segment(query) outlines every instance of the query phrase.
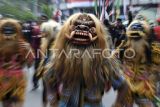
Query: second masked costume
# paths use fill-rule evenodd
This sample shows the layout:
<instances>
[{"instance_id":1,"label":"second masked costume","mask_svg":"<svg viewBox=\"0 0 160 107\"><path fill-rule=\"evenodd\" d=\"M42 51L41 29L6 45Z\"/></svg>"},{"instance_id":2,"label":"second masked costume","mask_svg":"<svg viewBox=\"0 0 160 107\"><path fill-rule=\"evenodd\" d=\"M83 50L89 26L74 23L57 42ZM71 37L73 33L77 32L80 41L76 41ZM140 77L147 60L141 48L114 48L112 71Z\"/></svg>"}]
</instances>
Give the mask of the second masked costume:
<instances>
[{"instance_id":1,"label":"second masked costume","mask_svg":"<svg viewBox=\"0 0 160 107\"><path fill-rule=\"evenodd\" d=\"M115 106L116 107L133 107L133 104L136 103L141 107L154 107L155 102L157 106L158 102L159 104L159 100L156 94L156 76L159 72L159 68L158 61L155 56L159 57L159 49L158 47L156 51L156 43L152 41L151 33L149 24L144 20L134 20L129 26L127 29L127 41L126 41L120 45L119 49L121 50L119 55L121 60L123 64L123 69L126 80L130 88L129 89L126 93L125 98L126 99L121 99L121 93L119 93L119 99L117 99L118 104L117 102Z\"/></svg>"},{"instance_id":2,"label":"second masked costume","mask_svg":"<svg viewBox=\"0 0 160 107\"><path fill-rule=\"evenodd\" d=\"M25 74L23 68L25 64L31 65L33 61L34 58L34 54L30 46L23 38L21 31L21 27L20 23L16 20L12 19L4 19L0 21L0 65L0 100L1 100L4 107L22 107L23 105L24 100L25 96L26 83Z\"/></svg>"}]
</instances>

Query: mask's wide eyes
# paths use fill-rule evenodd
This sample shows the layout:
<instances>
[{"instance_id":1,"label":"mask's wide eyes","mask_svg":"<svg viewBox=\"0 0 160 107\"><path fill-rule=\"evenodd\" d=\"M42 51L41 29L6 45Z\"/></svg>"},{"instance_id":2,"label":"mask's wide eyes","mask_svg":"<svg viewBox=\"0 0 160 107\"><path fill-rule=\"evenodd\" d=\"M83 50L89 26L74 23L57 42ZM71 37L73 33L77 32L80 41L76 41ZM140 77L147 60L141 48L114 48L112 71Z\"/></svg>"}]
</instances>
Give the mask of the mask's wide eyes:
<instances>
[{"instance_id":1,"label":"mask's wide eyes","mask_svg":"<svg viewBox=\"0 0 160 107\"><path fill-rule=\"evenodd\" d=\"M139 30L143 31L144 29L142 25L138 23L136 23L132 25L131 28L133 30Z\"/></svg>"}]
</instances>

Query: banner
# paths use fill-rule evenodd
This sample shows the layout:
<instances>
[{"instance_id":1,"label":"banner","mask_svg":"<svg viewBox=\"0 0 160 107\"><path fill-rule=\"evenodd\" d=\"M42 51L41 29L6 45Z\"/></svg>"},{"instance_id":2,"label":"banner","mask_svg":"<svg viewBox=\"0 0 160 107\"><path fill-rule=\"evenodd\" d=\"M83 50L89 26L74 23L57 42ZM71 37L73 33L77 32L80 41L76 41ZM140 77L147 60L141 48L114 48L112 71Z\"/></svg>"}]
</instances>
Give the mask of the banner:
<instances>
[{"instance_id":1,"label":"banner","mask_svg":"<svg viewBox=\"0 0 160 107\"><path fill-rule=\"evenodd\" d=\"M119 18L120 14L120 12L121 0L115 0L115 4L116 12L116 19Z\"/></svg>"},{"instance_id":2,"label":"banner","mask_svg":"<svg viewBox=\"0 0 160 107\"><path fill-rule=\"evenodd\" d=\"M97 0L94 1L95 14L98 16L98 11Z\"/></svg>"}]
</instances>

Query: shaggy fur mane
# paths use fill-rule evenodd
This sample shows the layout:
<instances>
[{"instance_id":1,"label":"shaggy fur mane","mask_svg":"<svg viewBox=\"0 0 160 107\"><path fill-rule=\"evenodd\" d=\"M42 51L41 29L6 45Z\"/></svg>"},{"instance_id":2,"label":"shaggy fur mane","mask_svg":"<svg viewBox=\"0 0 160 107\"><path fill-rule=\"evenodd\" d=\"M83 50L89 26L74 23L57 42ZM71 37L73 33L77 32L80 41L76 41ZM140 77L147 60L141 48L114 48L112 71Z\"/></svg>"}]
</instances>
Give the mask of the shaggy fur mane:
<instances>
[{"instance_id":1,"label":"shaggy fur mane","mask_svg":"<svg viewBox=\"0 0 160 107\"><path fill-rule=\"evenodd\" d=\"M93 15L91 14L86 14L94 21L97 35L98 38L94 42L89 45L82 46L82 45L77 46L71 43L65 36L66 34L70 35L72 26L73 24L82 13L78 13L73 15L65 22L57 36L56 40L55 41L55 45L51 48L57 50L57 49L59 50L52 53L54 53L52 57L54 58L53 60L54 62L53 67L60 78L62 78L63 82L65 82L66 85L73 85L77 82L81 80L84 80L84 83L88 85L98 84L100 82L98 81L102 81L100 83L104 82L104 79L108 78L106 77L105 77L109 73L107 69L104 65L103 63L104 57L100 54L94 56L94 49L98 49L102 51L101 52L106 49L108 49L109 45L106 41L106 38L107 36L103 26L99 20ZM72 49L76 49L75 51L70 53L71 48ZM109 55L109 52L105 52L104 55ZM79 52L79 53L75 55L74 52L75 54L77 49ZM69 57L69 59L67 55L71 55Z\"/></svg>"}]
</instances>

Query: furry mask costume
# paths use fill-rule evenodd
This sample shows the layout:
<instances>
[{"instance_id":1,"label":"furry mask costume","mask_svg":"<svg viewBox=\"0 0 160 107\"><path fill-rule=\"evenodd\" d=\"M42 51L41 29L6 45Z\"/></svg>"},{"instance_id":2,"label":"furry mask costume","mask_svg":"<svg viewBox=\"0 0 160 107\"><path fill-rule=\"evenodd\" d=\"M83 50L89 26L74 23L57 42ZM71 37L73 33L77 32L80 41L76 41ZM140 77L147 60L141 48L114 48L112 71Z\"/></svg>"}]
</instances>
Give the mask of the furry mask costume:
<instances>
[{"instance_id":1,"label":"furry mask costume","mask_svg":"<svg viewBox=\"0 0 160 107\"><path fill-rule=\"evenodd\" d=\"M126 32L128 40L127 41L126 46L127 50L126 51L126 55L131 56L131 59L137 61L141 61L139 62L143 63L149 60L150 59L146 59L152 56L148 56L150 55L150 49L149 45L150 47L149 41L151 37L150 36L150 28L146 21L140 21L136 20L134 21L133 21L127 29L127 32ZM130 54L130 49L132 49L135 53ZM133 59L132 57L133 54Z\"/></svg>"},{"instance_id":2,"label":"furry mask costume","mask_svg":"<svg viewBox=\"0 0 160 107\"><path fill-rule=\"evenodd\" d=\"M56 57L59 58L54 60L56 60L55 67L56 71L61 71L62 67L65 71L62 76L65 80L66 78L66 83L70 83L71 81L75 80L83 73L84 78L88 83L86 84L90 84L90 86L96 77L90 77L90 72L92 75L91 69L95 69L97 65L98 64L92 62L96 62L99 64L101 64L103 58L102 57L97 55L93 56L93 49L101 49L102 52L107 46L105 38L105 33L102 26L95 16L91 15L75 14L65 23L55 42L55 46L54 47L55 49L59 49L57 53L56 52ZM65 51L67 55L71 55L71 58L64 58L66 57L65 54L60 55L63 50ZM78 69L81 71L76 71L74 70L78 67L82 68L79 66L81 65L83 66L82 69ZM78 54L70 53L72 50L79 51L74 53L77 53ZM68 76L70 76L70 79L68 79ZM91 57L96 57L92 59ZM64 65L64 67L61 66ZM86 50L86 54L85 52ZM88 51L88 55L87 53Z\"/></svg>"},{"instance_id":3,"label":"furry mask costume","mask_svg":"<svg viewBox=\"0 0 160 107\"><path fill-rule=\"evenodd\" d=\"M53 44L56 37L56 35L60 29L61 27L61 25L55 21L54 20L50 20L47 22L42 23L41 28L40 26L41 32L41 36L42 36L41 40L40 51L41 61L37 70L37 76L40 77L42 76L44 72L45 72L43 64L44 65L48 62L45 60L49 59L50 53L50 48Z\"/></svg>"},{"instance_id":4,"label":"furry mask costume","mask_svg":"<svg viewBox=\"0 0 160 107\"><path fill-rule=\"evenodd\" d=\"M56 102L58 107L82 107L87 105L92 106L96 106L100 107L102 106L101 102L104 89L106 83L111 83L115 89L120 87L123 83L123 79L120 74L118 69L117 60L109 58L108 44L106 41L106 34L101 23L95 16L91 14L78 13L71 16L64 24L60 32L59 32L55 41L55 45L52 48L53 52L52 59L50 59L50 64L52 65L48 71L45 75L45 77L49 92L49 97L51 101L52 107L56 107ZM109 88L109 85L106 87Z\"/></svg>"},{"instance_id":5,"label":"furry mask costume","mask_svg":"<svg viewBox=\"0 0 160 107\"><path fill-rule=\"evenodd\" d=\"M47 63L48 58L49 60L50 53L51 55L49 48L50 50L50 48L53 44L56 37L56 35L60 29L61 27L61 25L55 21L54 20L50 20L47 22L42 23L40 27L41 31L41 37L42 35L40 49L42 54L40 54L41 56L41 61L38 67L36 74L37 78L39 78L43 77L43 75L45 72L46 71L45 66ZM47 105L48 100L47 102L46 87L45 82L43 82L43 87L44 85L42 100L43 98L43 104L44 106L42 107L46 107Z\"/></svg>"},{"instance_id":6,"label":"furry mask costume","mask_svg":"<svg viewBox=\"0 0 160 107\"><path fill-rule=\"evenodd\" d=\"M150 31L151 33L149 25L145 20L134 20L129 26L127 29L127 41L123 44L122 48L124 52L122 56L122 61L124 65L124 71L125 77L127 81L130 88L131 89L126 92L126 98L124 99L120 99L123 101L119 102L119 107L124 107L122 106L129 107L133 106L134 101L141 107L152 107L152 101L156 99L157 99L155 95L156 93L155 85L153 75L155 71L151 68L157 68L153 65L152 61L152 57L151 43L150 38L151 40Z\"/></svg>"},{"instance_id":7,"label":"furry mask costume","mask_svg":"<svg viewBox=\"0 0 160 107\"><path fill-rule=\"evenodd\" d=\"M41 43L41 47L40 45L41 51L45 53L45 52L48 47L48 45L51 45L50 42L55 40L56 36L56 35L60 29L61 25L55 21L54 20L50 20L47 22L42 23L41 28L40 26L41 32L41 37L42 35Z\"/></svg>"},{"instance_id":8,"label":"furry mask costume","mask_svg":"<svg viewBox=\"0 0 160 107\"><path fill-rule=\"evenodd\" d=\"M1 56L5 57L2 59L9 60L10 60L10 55L11 57L14 53L15 55L18 50L18 46L17 41L18 36L20 36L21 27L18 23L17 25L18 21L10 19L6 19L8 20L2 20L0 24L0 43L1 49L0 47L1 54L0 52Z\"/></svg>"},{"instance_id":9,"label":"furry mask costume","mask_svg":"<svg viewBox=\"0 0 160 107\"><path fill-rule=\"evenodd\" d=\"M33 58L31 54L28 54L30 48L29 44L24 41L22 37L21 31L21 27L18 21L13 19L2 19L0 23L0 57L1 55L0 62L0 100L2 100L3 104L4 107L22 107L23 104L26 84L25 76L24 75L22 69L25 62L29 64L31 64L33 60ZM14 102L15 106L13 104Z\"/></svg>"}]
</instances>

